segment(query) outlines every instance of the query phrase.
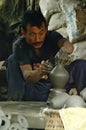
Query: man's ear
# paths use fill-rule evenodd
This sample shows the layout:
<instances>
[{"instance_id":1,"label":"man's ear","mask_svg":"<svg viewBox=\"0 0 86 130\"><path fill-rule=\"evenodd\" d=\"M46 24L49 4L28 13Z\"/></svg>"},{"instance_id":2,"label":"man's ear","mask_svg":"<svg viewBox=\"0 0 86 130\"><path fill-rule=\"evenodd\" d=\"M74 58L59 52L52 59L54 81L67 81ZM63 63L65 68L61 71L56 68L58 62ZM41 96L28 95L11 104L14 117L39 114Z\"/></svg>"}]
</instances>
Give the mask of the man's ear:
<instances>
[{"instance_id":1,"label":"man's ear","mask_svg":"<svg viewBox=\"0 0 86 130\"><path fill-rule=\"evenodd\" d=\"M20 31L21 33L21 35L25 36L26 33L24 29L21 27Z\"/></svg>"}]
</instances>

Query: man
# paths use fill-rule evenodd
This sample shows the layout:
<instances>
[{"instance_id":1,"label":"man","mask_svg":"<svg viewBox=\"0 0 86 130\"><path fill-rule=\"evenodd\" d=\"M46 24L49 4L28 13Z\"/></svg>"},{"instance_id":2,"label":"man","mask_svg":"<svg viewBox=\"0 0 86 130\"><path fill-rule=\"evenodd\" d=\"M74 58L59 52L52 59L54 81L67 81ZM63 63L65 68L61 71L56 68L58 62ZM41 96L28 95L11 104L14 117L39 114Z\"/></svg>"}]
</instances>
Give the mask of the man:
<instances>
[{"instance_id":1,"label":"man","mask_svg":"<svg viewBox=\"0 0 86 130\"><path fill-rule=\"evenodd\" d=\"M8 59L7 70L8 90L8 96L9 100L19 100L42 101L46 101L48 98L50 90L52 86L48 76L49 74L48 72L52 69L52 65L50 61L50 59L54 58L54 57L61 47L64 47L65 49L68 53L72 53L73 51L73 45L69 43L67 39L63 38L64 37L60 34L54 31L48 31L47 29L47 25L45 19L41 13L37 11L27 11L24 16L22 20L21 28L21 32L22 36L14 43L13 49L13 53ZM69 91L69 87L67 87L68 92ZM80 62L81 64L81 61L77 61Z\"/></svg>"}]
</instances>

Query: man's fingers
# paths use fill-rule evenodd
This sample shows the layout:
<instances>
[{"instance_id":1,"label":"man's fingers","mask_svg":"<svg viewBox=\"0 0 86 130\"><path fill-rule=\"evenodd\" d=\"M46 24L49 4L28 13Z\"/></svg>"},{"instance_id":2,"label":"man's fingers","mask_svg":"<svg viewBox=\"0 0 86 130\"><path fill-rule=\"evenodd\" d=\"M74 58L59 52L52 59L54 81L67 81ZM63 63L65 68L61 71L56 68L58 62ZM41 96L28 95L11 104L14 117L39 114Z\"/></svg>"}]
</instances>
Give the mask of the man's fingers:
<instances>
[{"instance_id":1,"label":"man's fingers","mask_svg":"<svg viewBox=\"0 0 86 130\"><path fill-rule=\"evenodd\" d=\"M50 63L48 59L47 61L42 61L40 67L42 72L47 73L48 73L52 70L53 66L51 62Z\"/></svg>"}]
</instances>

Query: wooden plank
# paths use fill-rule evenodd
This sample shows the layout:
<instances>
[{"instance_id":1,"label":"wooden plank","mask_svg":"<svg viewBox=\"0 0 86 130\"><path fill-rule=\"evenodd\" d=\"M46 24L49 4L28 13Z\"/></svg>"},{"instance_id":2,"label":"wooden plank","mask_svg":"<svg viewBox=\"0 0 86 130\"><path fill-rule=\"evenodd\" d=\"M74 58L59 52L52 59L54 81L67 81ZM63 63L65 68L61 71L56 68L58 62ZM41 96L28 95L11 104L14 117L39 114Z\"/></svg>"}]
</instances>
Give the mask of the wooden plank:
<instances>
[{"instance_id":1,"label":"wooden plank","mask_svg":"<svg viewBox=\"0 0 86 130\"><path fill-rule=\"evenodd\" d=\"M30 128L34 128L43 129L45 128L46 120L45 121L45 116L42 116L41 112L40 114L41 110L42 109L47 107L46 102L30 102L26 101L22 102L11 101L7 101L5 102L0 102L0 106L3 111L7 113L10 113L12 116L12 122L15 122L17 120L17 116L20 115L25 116L28 121L29 125Z\"/></svg>"}]
</instances>

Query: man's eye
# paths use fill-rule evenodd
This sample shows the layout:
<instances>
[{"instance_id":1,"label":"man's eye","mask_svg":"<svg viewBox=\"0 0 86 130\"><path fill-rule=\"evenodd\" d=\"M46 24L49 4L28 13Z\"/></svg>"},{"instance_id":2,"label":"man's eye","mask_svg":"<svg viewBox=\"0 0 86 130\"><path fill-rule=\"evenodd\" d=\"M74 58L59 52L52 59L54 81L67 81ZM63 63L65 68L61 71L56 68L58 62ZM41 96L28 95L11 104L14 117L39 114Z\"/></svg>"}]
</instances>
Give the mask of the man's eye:
<instances>
[{"instance_id":1,"label":"man's eye","mask_svg":"<svg viewBox=\"0 0 86 130\"><path fill-rule=\"evenodd\" d=\"M36 35L34 33L30 33L29 35L34 37Z\"/></svg>"},{"instance_id":2,"label":"man's eye","mask_svg":"<svg viewBox=\"0 0 86 130\"><path fill-rule=\"evenodd\" d=\"M40 35L43 35L45 32L46 31L42 31L41 30Z\"/></svg>"}]
</instances>

